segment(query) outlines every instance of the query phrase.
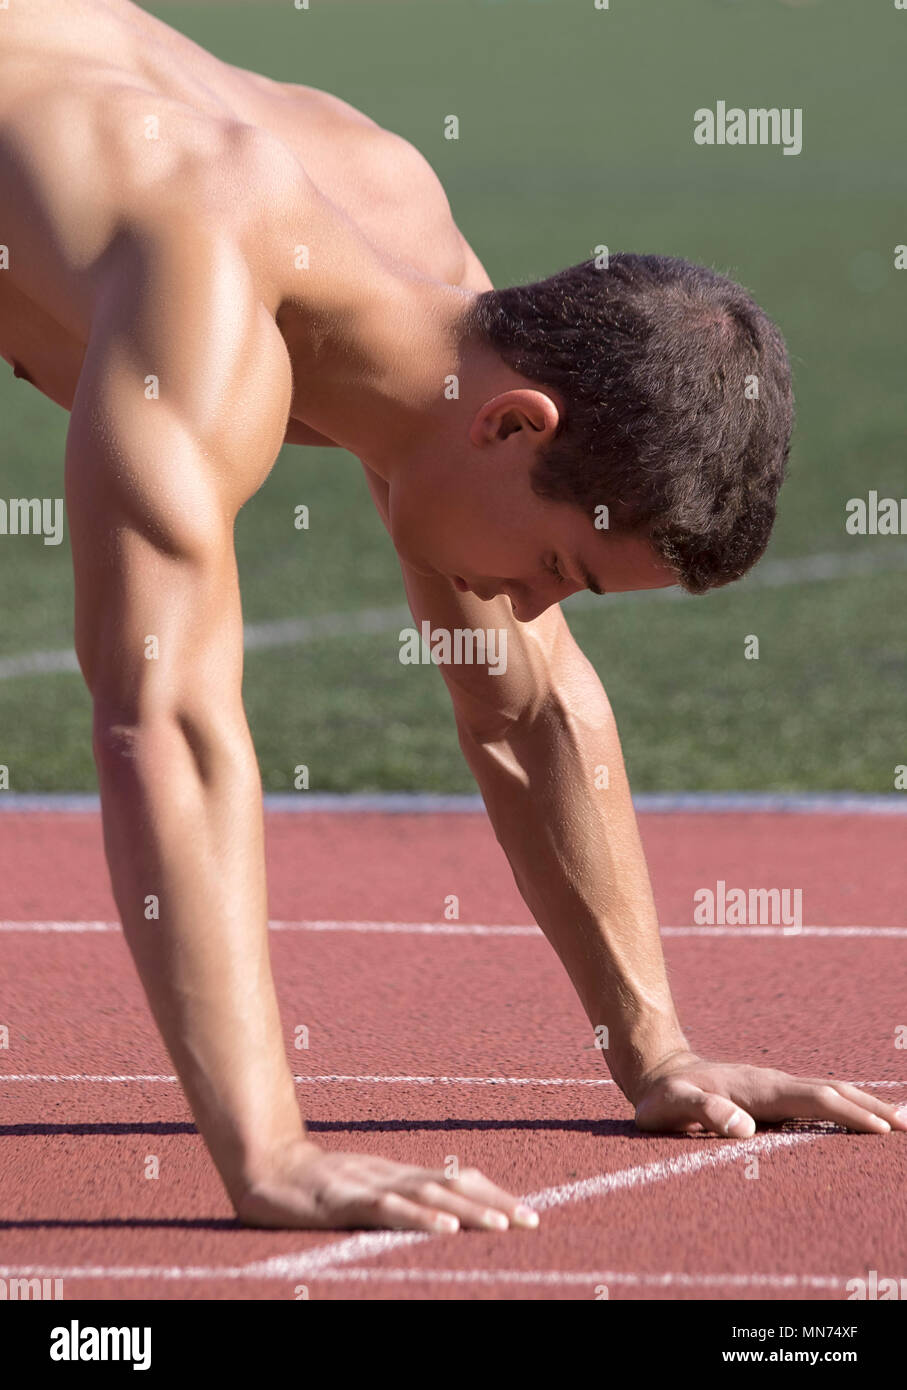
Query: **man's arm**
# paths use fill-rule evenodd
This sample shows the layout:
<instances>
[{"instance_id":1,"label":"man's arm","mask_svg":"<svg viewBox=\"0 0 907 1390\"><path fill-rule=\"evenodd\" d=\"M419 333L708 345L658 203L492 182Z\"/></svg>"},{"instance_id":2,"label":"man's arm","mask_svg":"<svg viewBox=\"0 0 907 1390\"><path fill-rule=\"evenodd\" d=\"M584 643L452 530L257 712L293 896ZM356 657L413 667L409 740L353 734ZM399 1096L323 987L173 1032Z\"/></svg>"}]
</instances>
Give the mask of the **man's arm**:
<instances>
[{"instance_id":1,"label":"man's arm","mask_svg":"<svg viewBox=\"0 0 907 1390\"><path fill-rule=\"evenodd\" d=\"M486 602L455 590L447 579L422 576L403 564L404 581L414 619L440 629L494 629L505 635L507 663L503 674L491 674L487 666L455 664L440 667L452 699L460 745L480 787L495 833L508 859L521 894L562 961L593 1027L607 1027L609 1066L625 1093L631 1097L642 1074L667 1055L687 1050L668 986L653 899L612 711L599 679L571 636L559 607L554 605L532 623L517 623L506 597ZM607 768L608 789L595 786L602 778Z\"/></svg>"},{"instance_id":2,"label":"man's arm","mask_svg":"<svg viewBox=\"0 0 907 1390\"><path fill-rule=\"evenodd\" d=\"M593 1027L608 1028L605 1054L614 1077L635 1108L639 1127L651 1130L711 1129L740 1136L751 1133L756 1119L777 1120L793 1116L830 1118L857 1130L907 1129L907 1115L846 1083L819 1078L798 1078L770 1069L704 1061L690 1052L677 1018L667 978L652 893L625 772L616 724L600 680L573 640L559 607L550 608L531 624L518 624L505 597L486 603L455 591L445 578L430 579L402 566L413 617L444 628L497 628L507 633L508 671L503 677L474 666L441 667L452 698L461 747L481 790L495 830L525 901L561 958ZM494 287L482 263L463 236L464 271L460 285L479 294ZM386 485L366 469L374 500L387 525ZM607 788L595 785L597 769L607 768Z\"/></svg>"},{"instance_id":3,"label":"man's arm","mask_svg":"<svg viewBox=\"0 0 907 1390\"><path fill-rule=\"evenodd\" d=\"M574 640L557 604L530 623L519 623L504 596L486 602L455 589L447 578L426 576L400 562L409 605L417 625L427 620L433 630L494 630L503 636L507 667L497 675L478 663L440 666L451 697L461 748L480 787L495 833L509 861L520 892L563 963L593 1027L607 1027L609 1066L625 1093L632 1098L644 1073L669 1056L688 1052L670 993L652 894L613 714L601 682ZM390 531L387 483L366 467L366 478L379 514ZM608 789L596 787L606 767Z\"/></svg>"},{"instance_id":4,"label":"man's arm","mask_svg":"<svg viewBox=\"0 0 907 1390\"><path fill-rule=\"evenodd\" d=\"M241 699L242 621L232 534L236 513L269 472L284 435L291 388L289 361L277 327L258 302L242 260L217 232L182 225L179 232L123 240L109 267L77 391L67 442L67 495L76 581L76 646L94 706L94 742L108 863L124 931L154 1015L198 1124L240 1218L254 1225L306 1227L384 1226L427 1230L537 1223L537 1217L473 1169L457 1178L363 1154L327 1153L306 1136L287 1059L269 959L260 780Z\"/></svg>"},{"instance_id":5,"label":"man's arm","mask_svg":"<svg viewBox=\"0 0 907 1390\"><path fill-rule=\"evenodd\" d=\"M616 1081L635 1108L639 1127L652 1130L708 1130L744 1138L753 1133L756 1119L823 1118L866 1133L907 1128L907 1116L848 1083L819 1078L798 1078L773 1069L706 1061L690 1051L677 1018L667 978L655 908L613 714L598 677L575 643L556 604L531 623L517 623L505 597L486 602L456 591L446 578L422 576L403 564L404 579L413 617L436 628L494 628L506 634L507 670L500 676L477 664L440 667L451 694L461 747L478 783L495 830L525 901L565 966L593 1028L607 1028L605 1055Z\"/></svg>"},{"instance_id":6,"label":"man's arm","mask_svg":"<svg viewBox=\"0 0 907 1390\"><path fill-rule=\"evenodd\" d=\"M202 1132L233 1200L271 1147L305 1137L282 1036L269 964L260 782L241 700L242 623L232 532L236 510L262 481L279 448L290 374L228 249L194 229L182 238L154 236L123 247L105 285L75 399L66 450L67 496L75 569L77 651L93 701L93 729L107 856L124 931L155 1017ZM260 367L254 384L248 363Z\"/></svg>"}]
</instances>

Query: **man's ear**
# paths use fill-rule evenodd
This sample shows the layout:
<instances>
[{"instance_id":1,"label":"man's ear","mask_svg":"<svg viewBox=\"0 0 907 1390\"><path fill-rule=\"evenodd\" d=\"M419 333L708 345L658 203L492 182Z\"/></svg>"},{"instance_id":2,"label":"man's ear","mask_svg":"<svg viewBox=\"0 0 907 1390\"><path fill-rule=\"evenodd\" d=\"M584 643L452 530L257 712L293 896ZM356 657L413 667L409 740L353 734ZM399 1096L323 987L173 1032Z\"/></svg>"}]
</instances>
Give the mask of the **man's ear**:
<instances>
[{"instance_id":1,"label":"man's ear","mask_svg":"<svg viewBox=\"0 0 907 1390\"><path fill-rule=\"evenodd\" d=\"M479 446L506 439L516 431L524 430L535 435L553 437L560 422L559 407L548 393L530 388L520 388L501 393L483 404L476 413L470 431L470 442Z\"/></svg>"}]
</instances>

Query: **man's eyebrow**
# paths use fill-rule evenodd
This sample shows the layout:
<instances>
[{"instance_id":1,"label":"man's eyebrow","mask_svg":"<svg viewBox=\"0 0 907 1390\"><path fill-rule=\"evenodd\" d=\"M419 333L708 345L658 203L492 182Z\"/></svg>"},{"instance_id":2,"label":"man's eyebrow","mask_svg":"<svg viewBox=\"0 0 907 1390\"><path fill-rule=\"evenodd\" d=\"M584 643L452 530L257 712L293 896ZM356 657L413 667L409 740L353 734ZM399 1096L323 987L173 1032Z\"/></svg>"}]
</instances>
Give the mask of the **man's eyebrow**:
<instances>
[{"instance_id":1,"label":"man's eyebrow","mask_svg":"<svg viewBox=\"0 0 907 1390\"><path fill-rule=\"evenodd\" d=\"M578 558L576 566L587 588L600 597L605 594L604 589L600 588L596 580L582 560Z\"/></svg>"}]
</instances>

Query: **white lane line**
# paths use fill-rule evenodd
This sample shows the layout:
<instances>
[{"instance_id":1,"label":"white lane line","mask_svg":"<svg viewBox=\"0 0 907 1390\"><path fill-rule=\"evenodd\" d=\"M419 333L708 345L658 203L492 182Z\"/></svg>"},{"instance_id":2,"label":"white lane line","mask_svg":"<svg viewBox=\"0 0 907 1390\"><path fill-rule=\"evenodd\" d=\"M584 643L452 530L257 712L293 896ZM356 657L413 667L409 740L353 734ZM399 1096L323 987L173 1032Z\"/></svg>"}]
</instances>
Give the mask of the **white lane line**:
<instances>
[{"instance_id":1,"label":"white lane line","mask_svg":"<svg viewBox=\"0 0 907 1390\"><path fill-rule=\"evenodd\" d=\"M778 927L774 926L751 925L747 926L685 926L675 927L667 926L659 929L663 935L674 937L781 937L789 938L806 937L881 937L898 938L907 937L907 927L849 926Z\"/></svg>"},{"instance_id":2,"label":"white lane line","mask_svg":"<svg viewBox=\"0 0 907 1390\"><path fill-rule=\"evenodd\" d=\"M246 625L244 638L247 651L265 651L304 644L318 639L342 637L358 634L373 635L393 630L412 620L409 608L403 605L360 609ZM789 560L766 560L741 582L744 588L768 588L875 574L907 568L907 558L901 549L864 548L848 552L834 552L796 557ZM0 680L32 675L79 673L78 663L73 649L34 651L0 659ZM635 592L620 597L623 603L644 603L668 599L685 601L689 596L674 588ZM582 610L591 605L592 595L577 595L564 602L566 610ZM610 596L612 606L618 596Z\"/></svg>"},{"instance_id":3,"label":"white lane line","mask_svg":"<svg viewBox=\"0 0 907 1390\"><path fill-rule=\"evenodd\" d=\"M520 1199L529 1207L541 1211L609 1195L677 1177L689 1177L707 1168L725 1166L755 1153L767 1153L818 1139L822 1134L799 1132L767 1135L730 1143L723 1141L674 1158L628 1168L567 1184L549 1188ZM420 1244L439 1238L432 1233L390 1232L385 1231L345 1239L293 1255L279 1255L246 1267L247 1277L281 1277L293 1279L340 1265L351 1265L405 1246Z\"/></svg>"},{"instance_id":4,"label":"white lane line","mask_svg":"<svg viewBox=\"0 0 907 1390\"><path fill-rule=\"evenodd\" d=\"M180 1079L171 1075L145 1075L141 1074L131 1075L105 1074L5 1074L0 1071L0 1083L66 1083L103 1084L148 1082L174 1084Z\"/></svg>"},{"instance_id":5,"label":"white lane line","mask_svg":"<svg viewBox=\"0 0 907 1390\"><path fill-rule=\"evenodd\" d=\"M28 933L71 933L80 934L103 933L117 933L123 931L119 923L102 921L0 921L0 931Z\"/></svg>"},{"instance_id":6,"label":"white lane line","mask_svg":"<svg viewBox=\"0 0 907 1390\"><path fill-rule=\"evenodd\" d=\"M536 925L495 925L452 923L338 920L271 920L268 927L275 932L295 932L495 937L526 937L545 941L544 935ZM739 926L684 926L661 926L661 935L674 938L779 937L794 939L800 937L819 938L836 937L907 938L907 927L861 926L809 926L798 928L765 925ZM0 932L31 934L55 933L88 934L121 932L121 924L114 922L66 920L1 920Z\"/></svg>"},{"instance_id":7,"label":"white lane line","mask_svg":"<svg viewBox=\"0 0 907 1390\"><path fill-rule=\"evenodd\" d=\"M215 1266L209 1267L179 1266L90 1266L17 1265L13 1266L0 1266L0 1278L24 1278L115 1279L159 1279L166 1280L240 1278L244 1277L243 1266Z\"/></svg>"},{"instance_id":8,"label":"white lane line","mask_svg":"<svg viewBox=\"0 0 907 1390\"><path fill-rule=\"evenodd\" d=\"M75 1279L264 1279L286 1280L317 1276L340 1266L351 1266L391 1251L437 1239L433 1233L378 1231L359 1234L293 1254L281 1255L240 1266L187 1267L173 1266L55 1266L0 1267L0 1277L56 1277ZM756 1153L767 1153L796 1146L827 1136L820 1132L770 1134L741 1141L716 1140L711 1144L672 1159L632 1167L540 1191L520 1199L533 1209L543 1211L680 1177L688 1177L709 1168L722 1167Z\"/></svg>"},{"instance_id":9,"label":"white lane line","mask_svg":"<svg viewBox=\"0 0 907 1390\"><path fill-rule=\"evenodd\" d=\"M292 1078L298 1084L335 1083L358 1085L382 1085L397 1084L430 1086L435 1085L520 1087L591 1087L616 1085L610 1078L565 1078L445 1076L399 1075L361 1075L327 1074L323 1075L297 1075ZM179 1079L176 1075L154 1074L9 1074L0 1072L0 1083L65 1083L106 1084L147 1082L152 1083L179 1084ZM850 1083L862 1087L907 1087L907 1077L899 1080L857 1080Z\"/></svg>"},{"instance_id":10,"label":"white lane line","mask_svg":"<svg viewBox=\"0 0 907 1390\"><path fill-rule=\"evenodd\" d=\"M506 1283L548 1286L587 1286L592 1290L596 1285L669 1288L718 1288L722 1287L788 1289L803 1287L845 1290L848 1278L805 1274L745 1274L725 1273L691 1274L684 1272L638 1273L628 1271L572 1272L553 1270L538 1271L510 1270L442 1269L426 1270L410 1267L394 1268L329 1268L308 1277L331 1281L470 1284L491 1285Z\"/></svg>"}]
</instances>

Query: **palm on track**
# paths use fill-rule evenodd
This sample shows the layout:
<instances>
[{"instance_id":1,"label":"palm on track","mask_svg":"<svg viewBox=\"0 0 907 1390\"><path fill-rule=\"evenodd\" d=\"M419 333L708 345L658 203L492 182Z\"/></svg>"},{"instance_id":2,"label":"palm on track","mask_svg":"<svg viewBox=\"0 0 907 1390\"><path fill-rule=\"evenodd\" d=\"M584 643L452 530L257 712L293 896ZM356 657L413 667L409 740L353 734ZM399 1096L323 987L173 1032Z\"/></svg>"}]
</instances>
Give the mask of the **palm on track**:
<instances>
[{"instance_id":1,"label":"palm on track","mask_svg":"<svg viewBox=\"0 0 907 1390\"><path fill-rule=\"evenodd\" d=\"M778 1070L738 1064L707 1061L690 1053L673 1057L647 1074L636 1098L636 1123L642 1130L657 1132L713 1132L728 1137L747 1138L754 1134L757 1121L777 1122L790 1119L817 1119L831 1121L856 1132L881 1133L907 1129L907 1108L896 1108L846 1082L821 1078L800 1078Z\"/></svg>"},{"instance_id":2,"label":"palm on track","mask_svg":"<svg viewBox=\"0 0 907 1390\"><path fill-rule=\"evenodd\" d=\"M252 1226L319 1229L373 1227L441 1233L465 1227L489 1230L505 1230L510 1226L531 1230L538 1225L538 1214L473 1168L465 1168L455 1177L366 1154L328 1152L308 1141L296 1143L263 1177L248 1186L235 1203L240 1220Z\"/></svg>"}]
</instances>

